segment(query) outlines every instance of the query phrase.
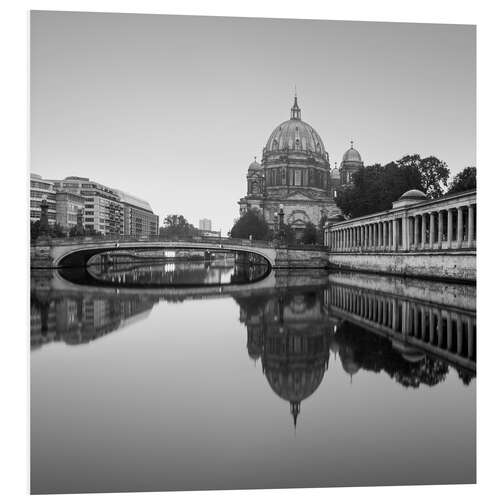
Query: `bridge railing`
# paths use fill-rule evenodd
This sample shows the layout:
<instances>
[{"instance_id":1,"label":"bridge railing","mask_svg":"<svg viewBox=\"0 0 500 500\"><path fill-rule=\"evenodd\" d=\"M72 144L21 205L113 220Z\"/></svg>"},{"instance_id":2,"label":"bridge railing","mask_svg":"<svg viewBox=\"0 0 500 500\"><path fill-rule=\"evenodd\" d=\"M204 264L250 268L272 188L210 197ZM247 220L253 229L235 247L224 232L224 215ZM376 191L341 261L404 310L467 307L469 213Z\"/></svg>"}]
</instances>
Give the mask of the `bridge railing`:
<instances>
[{"instance_id":1,"label":"bridge railing","mask_svg":"<svg viewBox=\"0 0 500 500\"><path fill-rule=\"evenodd\" d=\"M240 246L245 247L253 247L268 248L285 247L289 250L309 250L324 251L328 248L319 244L284 244L274 241L211 236L195 236L179 238L175 238L162 236L143 236L139 237L135 236L117 235L94 235L90 236L71 236L59 238L52 237L39 239L31 243L33 247L42 244L46 244L46 240L50 241L50 245L69 245L91 243L110 243L114 242L119 243L158 243L156 242L181 243L208 244Z\"/></svg>"},{"instance_id":2,"label":"bridge railing","mask_svg":"<svg viewBox=\"0 0 500 500\"><path fill-rule=\"evenodd\" d=\"M121 243L142 243L167 242L171 243L180 242L178 243L221 244L255 247L272 247L275 245L270 241L256 240L222 237L190 236L192 237L175 238L162 236L146 236L110 235L93 235L91 236L77 236L40 238L32 243L33 246L39 244L43 241L49 240L52 245L63 245L67 244L116 242Z\"/></svg>"}]
</instances>

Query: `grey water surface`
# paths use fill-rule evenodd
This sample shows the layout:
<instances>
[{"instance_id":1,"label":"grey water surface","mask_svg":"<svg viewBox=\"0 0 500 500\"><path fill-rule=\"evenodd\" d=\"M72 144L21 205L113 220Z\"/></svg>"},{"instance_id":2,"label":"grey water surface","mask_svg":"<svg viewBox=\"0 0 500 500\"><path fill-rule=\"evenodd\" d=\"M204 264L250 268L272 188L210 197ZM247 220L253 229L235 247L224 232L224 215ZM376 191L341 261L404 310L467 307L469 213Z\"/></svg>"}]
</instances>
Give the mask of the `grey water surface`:
<instances>
[{"instance_id":1,"label":"grey water surface","mask_svg":"<svg viewBox=\"0 0 500 500\"><path fill-rule=\"evenodd\" d=\"M31 282L31 490L33 494L215 489L278 488L377 485L471 483L476 481L476 323L474 286L369 275L333 273L322 271L271 272L263 267L193 262L127 263L89 270L33 271Z\"/></svg>"}]
</instances>

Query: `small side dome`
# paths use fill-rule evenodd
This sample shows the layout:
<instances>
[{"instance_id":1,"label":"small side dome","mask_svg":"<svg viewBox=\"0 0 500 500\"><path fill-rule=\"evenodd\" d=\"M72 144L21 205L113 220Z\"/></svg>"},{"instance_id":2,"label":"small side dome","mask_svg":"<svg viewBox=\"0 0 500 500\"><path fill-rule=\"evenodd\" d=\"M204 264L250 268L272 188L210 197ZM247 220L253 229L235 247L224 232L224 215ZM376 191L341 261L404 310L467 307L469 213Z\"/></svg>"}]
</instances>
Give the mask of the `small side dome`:
<instances>
[{"instance_id":1,"label":"small side dome","mask_svg":"<svg viewBox=\"0 0 500 500\"><path fill-rule=\"evenodd\" d=\"M407 191L402 195L400 196L399 200L426 200L427 196L421 191L416 189L412 189Z\"/></svg>"},{"instance_id":2,"label":"small side dome","mask_svg":"<svg viewBox=\"0 0 500 500\"><path fill-rule=\"evenodd\" d=\"M256 159L256 157L254 157L254 161L249 165L248 170L251 171L259 170L262 168L261 164L258 163Z\"/></svg>"},{"instance_id":3,"label":"small side dome","mask_svg":"<svg viewBox=\"0 0 500 500\"><path fill-rule=\"evenodd\" d=\"M336 163L335 162L335 167L331 169L331 173L330 175L332 179L340 179L340 171L338 168Z\"/></svg>"},{"instance_id":4,"label":"small side dome","mask_svg":"<svg viewBox=\"0 0 500 500\"><path fill-rule=\"evenodd\" d=\"M428 197L421 191L416 189L412 189L402 194L393 204L392 203L393 208L398 208L426 201Z\"/></svg>"},{"instance_id":5,"label":"small side dome","mask_svg":"<svg viewBox=\"0 0 500 500\"><path fill-rule=\"evenodd\" d=\"M345 162L354 162L361 163L362 159L360 153L355 149L351 146L351 148L344 153L342 161Z\"/></svg>"}]
</instances>

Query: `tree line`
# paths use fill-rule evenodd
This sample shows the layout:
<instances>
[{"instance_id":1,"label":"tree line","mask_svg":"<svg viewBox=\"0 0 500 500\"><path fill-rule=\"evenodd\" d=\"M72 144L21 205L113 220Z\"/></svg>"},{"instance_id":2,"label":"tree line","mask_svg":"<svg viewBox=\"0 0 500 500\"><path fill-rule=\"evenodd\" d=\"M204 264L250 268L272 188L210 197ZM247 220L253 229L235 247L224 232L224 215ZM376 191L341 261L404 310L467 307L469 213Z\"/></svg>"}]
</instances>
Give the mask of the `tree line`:
<instances>
[{"instance_id":1,"label":"tree line","mask_svg":"<svg viewBox=\"0 0 500 500\"><path fill-rule=\"evenodd\" d=\"M352 177L352 184L346 188L339 190L336 202L345 217L349 218L362 216L392 208L392 202L396 200L405 192L412 189L417 189L425 193L429 199L435 199L445 195L476 188L476 167L468 167L454 177L452 181L448 186L450 171L446 163L433 156L422 158L417 154L404 156L399 160L383 165L377 164L365 167L354 173Z\"/></svg>"}]
</instances>

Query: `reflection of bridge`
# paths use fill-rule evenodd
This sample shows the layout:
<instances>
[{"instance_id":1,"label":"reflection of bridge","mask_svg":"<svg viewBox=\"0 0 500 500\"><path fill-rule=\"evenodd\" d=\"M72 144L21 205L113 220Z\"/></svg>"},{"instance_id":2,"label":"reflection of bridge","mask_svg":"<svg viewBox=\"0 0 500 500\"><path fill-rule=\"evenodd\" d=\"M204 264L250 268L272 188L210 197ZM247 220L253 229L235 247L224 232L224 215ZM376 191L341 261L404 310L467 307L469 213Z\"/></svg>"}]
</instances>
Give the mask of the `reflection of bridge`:
<instances>
[{"instance_id":1,"label":"reflection of bridge","mask_svg":"<svg viewBox=\"0 0 500 500\"><path fill-rule=\"evenodd\" d=\"M148 251L155 250L175 250L179 249L202 250L213 252L231 252L248 255L258 255L267 261L272 268L325 268L327 264L326 248L319 246L301 246L295 247L274 245L268 242L226 238L214 238L180 241L164 240L160 238L150 238L146 239L115 237L85 237L83 238L51 239L39 239L31 247L31 266L37 268L52 268L85 266L90 258L101 253L119 250L129 250L133 251L142 250Z\"/></svg>"}]
</instances>

